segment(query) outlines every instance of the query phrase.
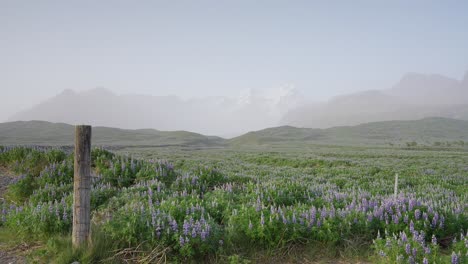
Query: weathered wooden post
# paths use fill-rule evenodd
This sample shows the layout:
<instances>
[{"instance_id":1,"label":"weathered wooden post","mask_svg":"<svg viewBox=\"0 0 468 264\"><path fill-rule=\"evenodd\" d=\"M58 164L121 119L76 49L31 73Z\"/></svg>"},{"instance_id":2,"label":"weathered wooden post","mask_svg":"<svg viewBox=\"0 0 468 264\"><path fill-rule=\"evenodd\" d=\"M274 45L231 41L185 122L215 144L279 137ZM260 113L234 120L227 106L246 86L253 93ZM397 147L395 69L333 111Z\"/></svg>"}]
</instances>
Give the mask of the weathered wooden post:
<instances>
[{"instance_id":1,"label":"weathered wooden post","mask_svg":"<svg viewBox=\"0 0 468 264\"><path fill-rule=\"evenodd\" d=\"M73 208L73 217L72 240L73 247L78 247L84 244L88 240L90 232L90 206L91 184L91 126L81 125L75 127L75 140L74 163L74 185Z\"/></svg>"},{"instance_id":2,"label":"weathered wooden post","mask_svg":"<svg viewBox=\"0 0 468 264\"><path fill-rule=\"evenodd\" d=\"M398 195L398 173L396 173L395 176L394 191L394 198L396 199Z\"/></svg>"}]
</instances>

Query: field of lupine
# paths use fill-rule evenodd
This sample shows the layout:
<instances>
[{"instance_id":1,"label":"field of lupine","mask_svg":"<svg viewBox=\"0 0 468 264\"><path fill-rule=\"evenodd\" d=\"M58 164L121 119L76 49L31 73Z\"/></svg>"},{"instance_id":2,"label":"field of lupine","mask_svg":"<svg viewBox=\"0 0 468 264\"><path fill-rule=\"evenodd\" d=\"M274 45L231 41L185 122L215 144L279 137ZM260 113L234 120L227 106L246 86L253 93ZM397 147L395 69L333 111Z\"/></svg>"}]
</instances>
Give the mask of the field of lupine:
<instances>
[{"instance_id":1,"label":"field of lupine","mask_svg":"<svg viewBox=\"0 0 468 264\"><path fill-rule=\"evenodd\" d=\"M0 166L19 175L10 186L1 205L0 229L28 240L41 241L42 249L31 258L68 263L77 260L83 262L135 262L151 263L160 261L181 262L205 262L238 263L282 261L294 262L319 261L323 259L360 260L372 263L468 263L468 152L461 150L321 147L297 151L269 150L213 150L193 152L166 150L128 150L126 154L117 154L101 149L93 149L92 154L93 175L91 204L93 229L92 240L87 249L72 252L65 256L63 247L70 246L71 216L73 181L73 157L69 152L57 148L21 147L0 147ZM394 176L400 174L398 196L394 196ZM66 240L60 249L60 237Z\"/></svg>"}]
</instances>

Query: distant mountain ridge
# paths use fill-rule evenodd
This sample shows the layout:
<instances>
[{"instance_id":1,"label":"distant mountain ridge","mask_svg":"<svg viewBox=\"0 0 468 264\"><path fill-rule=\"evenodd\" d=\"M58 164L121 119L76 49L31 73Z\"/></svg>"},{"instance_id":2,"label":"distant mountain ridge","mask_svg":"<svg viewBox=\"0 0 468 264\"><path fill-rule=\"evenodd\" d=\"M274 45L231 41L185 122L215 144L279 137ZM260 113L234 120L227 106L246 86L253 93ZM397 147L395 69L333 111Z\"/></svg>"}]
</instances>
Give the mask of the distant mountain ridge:
<instances>
[{"instance_id":1,"label":"distant mountain ridge","mask_svg":"<svg viewBox=\"0 0 468 264\"><path fill-rule=\"evenodd\" d=\"M218 135L241 134L247 131L276 125L283 114L296 105L300 97L293 87L287 87L278 91L274 98L250 90L239 98L234 98L218 96L195 98L185 100L175 96L161 96L139 95L134 94L118 95L104 88L98 88L82 92L75 92L71 90L65 90L61 93L25 111L13 115L8 121L19 121L42 120L52 122L73 123L85 123L98 126L116 127L128 129L136 129L146 127L162 130L188 130L211 135Z\"/></svg>"},{"instance_id":2,"label":"distant mountain ridge","mask_svg":"<svg viewBox=\"0 0 468 264\"><path fill-rule=\"evenodd\" d=\"M334 97L324 104L307 104L291 110L281 120L280 125L288 125L304 127L324 128L338 126L348 126L371 122L395 120L414 120L433 116L468 120L468 71L461 81L434 74L430 75L411 73L406 75L395 85L389 89L383 90L372 90Z\"/></svg>"},{"instance_id":3,"label":"distant mountain ridge","mask_svg":"<svg viewBox=\"0 0 468 264\"><path fill-rule=\"evenodd\" d=\"M240 135L246 132L281 125L289 125L298 127L325 128L340 126L349 126L372 122L396 120L415 120L427 117L441 117L468 120L468 72L461 81L435 74L427 74L409 73L402 77L395 85L388 89L363 91L351 94L336 96L324 103L308 103L294 87L284 87L270 95L251 90L236 98L217 96L186 99L175 96L155 96L130 94L118 95L104 88L98 88L82 92L67 90L25 111L13 115L8 121L19 121L40 120L65 123L85 123L97 126L116 127L127 129L136 129L145 127L163 130L187 130L205 134L227 136Z\"/></svg>"},{"instance_id":4,"label":"distant mountain ridge","mask_svg":"<svg viewBox=\"0 0 468 264\"><path fill-rule=\"evenodd\" d=\"M336 127L325 129L299 128L290 126L273 127L249 133L230 139L226 139L184 131L161 131L150 129L129 130L105 127L93 127L92 138L93 145L120 146L185 146L208 147L249 147L262 145L266 146L280 144L286 145L321 144L350 145L382 145L392 143L403 143L411 141L422 143L430 143L448 141L468 141L468 121L443 118L425 118L420 120L406 121L388 121L368 123L355 126ZM62 123L53 123L42 121L18 121L14 122L0 123L0 145L73 145L74 126Z\"/></svg>"}]
</instances>

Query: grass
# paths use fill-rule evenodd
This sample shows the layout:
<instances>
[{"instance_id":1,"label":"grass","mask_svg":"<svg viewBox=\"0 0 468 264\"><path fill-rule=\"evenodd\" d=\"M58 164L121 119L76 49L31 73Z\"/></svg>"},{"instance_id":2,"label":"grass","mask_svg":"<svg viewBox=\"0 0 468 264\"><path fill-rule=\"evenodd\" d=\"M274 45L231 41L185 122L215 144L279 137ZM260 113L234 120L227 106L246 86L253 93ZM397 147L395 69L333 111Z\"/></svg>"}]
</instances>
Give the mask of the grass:
<instances>
[{"instance_id":1,"label":"grass","mask_svg":"<svg viewBox=\"0 0 468 264\"><path fill-rule=\"evenodd\" d=\"M27 256L28 263L45 263L68 264L76 261L83 264L90 263L163 263L167 260L166 255L170 249L166 248L149 248L143 243L136 247L117 250L118 246L108 239L106 235L93 227L91 242L79 248L73 249L70 235L53 236L45 240L31 240L19 237L15 234L3 228L0 229L0 249L10 252L14 255ZM372 258L367 249L369 245L356 241L344 241L343 245L337 247L328 243L318 241L301 244L299 243L291 244L275 250L268 250L252 247L248 249L234 249L224 254L207 256L202 262L209 263L295 263L371 263Z\"/></svg>"},{"instance_id":2,"label":"grass","mask_svg":"<svg viewBox=\"0 0 468 264\"><path fill-rule=\"evenodd\" d=\"M428 195L427 188L442 188L452 191L463 199L466 195L466 185L460 183L468 174L468 152L456 149L447 150L387 147L357 147L310 145L300 147L289 147L283 145L244 149L202 149L196 150L178 147L141 148L133 147L120 149L119 152L149 159L154 158L167 159L174 162L175 167L182 171L206 166L219 169L227 177L240 185L244 184L239 178L246 179L257 184L264 182L281 185L286 189L286 184L295 183L290 189L301 195L292 197L295 205L300 206L302 199L301 187L316 183L326 182L337 186L339 190L353 190L356 186L364 190L372 190L389 186L388 193L392 194L394 173L399 171L402 190L409 192L418 192L420 196ZM83 263L122 263L126 261L146 263L168 260L175 262L184 262L188 260L177 256L168 248L158 247L152 248L144 241L137 241L138 245L124 245L111 240L100 228L93 227L91 243L79 249L72 248L69 234L46 237L39 241L29 241L13 233L0 229L0 239L8 243L3 246L12 248L16 245L29 245L28 257L32 263L69 263L76 261ZM191 262L222 263L269 263L273 262L292 263L374 263L378 261L372 252L369 237L347 236L347 240L341 239L337 242L312 241L301 238L296 241L270 249L246 242L238 243L230 248L224 248L219 252L192 259ZM257 196L251 191L252 197L243 197L250 191L246 188L239 196L242 200L232 200L231 204L236 202L255 201ZM206 200L222 202L223 197L207 192ZM291 201L281 200L279 196L275 198L282 205L290 205ZM444 256L450 257L451 252L443 251ZM376 185L380 182L382 186Z\"/></svg>"},{"instance_id":3,"label":"grass","mask_svg":"<svg viewBox=\"0 0 468 264\"><path fill-rule=\"evenodd\" d=\"M5 228L0 228L0 249L10 253L11 255L20 256L26 256L28 263L45 263L68 264L77 261L80 263L115 263L114 253L116 246L114 241L108 239L106 235L97 228L93 226L90 242L78 248L73 248L71 238L71 234L65 235L56 235L46 238L35 238L22 236Z\"/></svg>"}]
</instances>

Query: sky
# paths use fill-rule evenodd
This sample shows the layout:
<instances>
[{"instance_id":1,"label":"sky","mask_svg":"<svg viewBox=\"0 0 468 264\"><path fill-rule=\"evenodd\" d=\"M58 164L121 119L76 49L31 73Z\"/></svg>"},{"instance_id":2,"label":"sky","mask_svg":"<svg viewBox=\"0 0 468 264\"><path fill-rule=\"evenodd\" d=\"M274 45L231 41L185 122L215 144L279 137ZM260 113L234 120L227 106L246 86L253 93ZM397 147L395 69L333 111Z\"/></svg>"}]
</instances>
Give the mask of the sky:
<instances>
[{"instance_id":1,"label":"sky","mask_svg":"<svg viewBox=\"0 0 468 264\"><path fill-rule=\"evenodd\" d=\"M318 102L336 95L362 90L389 88L407 72L436 73L458 79L468 70L468 1L269 1L85 1L42 1L0 0L0 122L19 111L68 89L79 91L100 87L105 87L119 94L177 95L185 98L215 95L237 96L250 89L273 91L285 86L294 86L306 97Z\"/></svg>"}]
</instances>

